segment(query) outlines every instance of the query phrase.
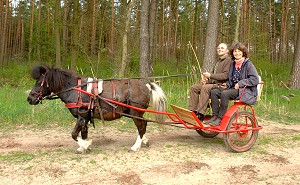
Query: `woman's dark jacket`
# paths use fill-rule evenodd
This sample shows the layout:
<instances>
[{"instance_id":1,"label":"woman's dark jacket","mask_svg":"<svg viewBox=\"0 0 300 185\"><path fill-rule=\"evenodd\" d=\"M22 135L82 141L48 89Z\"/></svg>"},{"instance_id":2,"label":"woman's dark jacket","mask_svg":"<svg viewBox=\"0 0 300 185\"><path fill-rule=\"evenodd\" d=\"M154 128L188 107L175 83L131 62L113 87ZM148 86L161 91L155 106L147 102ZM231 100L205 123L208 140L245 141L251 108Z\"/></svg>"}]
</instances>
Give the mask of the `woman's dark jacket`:
<instances>
[{"instance_id":1,"label":"woman's dark jacket","mask_svg":"<svg viewBox=\"0 0 300 185\"><path fill-rule=\"evenodd\" d=\"M256 103L258 94L257 86L259 83L259 76L255 67L251 61L247 58L246 58L241 67L240 79L242 79L238 82L239 88L239 96L235 100L239 100L242 94L242 98L241 101L248 104L252 105ZM229 74L229 79L226 83L228 88L234 88L235 84L233 84L233 74L235 66L235 62L233 62L230 67ZM247 86L246 87L246 88L243 87Z\"/></svg>"}]
</instances>

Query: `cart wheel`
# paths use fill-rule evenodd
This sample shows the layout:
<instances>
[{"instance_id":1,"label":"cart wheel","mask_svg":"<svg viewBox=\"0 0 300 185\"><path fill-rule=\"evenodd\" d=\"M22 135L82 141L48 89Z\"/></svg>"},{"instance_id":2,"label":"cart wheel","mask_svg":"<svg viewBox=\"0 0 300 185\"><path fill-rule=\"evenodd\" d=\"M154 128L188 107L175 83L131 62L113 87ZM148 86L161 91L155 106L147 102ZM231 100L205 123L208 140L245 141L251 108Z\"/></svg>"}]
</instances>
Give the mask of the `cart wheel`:
<instances>
[{"instance_id":1,"label":"cart wheel","mask_svg":"<svg viewBox=\"0 0 300 185\"><path fill-rule=\"evenodd\" d=\"M218 135L220 133L207 131L201 130L196 130L198 134L206 138L212 138Z\"/></svg>"},{"instance_id":2,"label":"cart wheel","mask_svg":"<svg viewBox=\"0 0 300 185\"><path fill-rule=\"evenodd\" d=\"M227 131L232 129L237 130L243 130L238 132L226 133L224 135L224 139L225 145L233 151L236 152L244 152L250 149L254 144L258 136L258 130L248 130L256 127L255 124L255 120L254 116L250 113L245 111L240 111L238 114L236 113L232 116L228 125L226 129Z\"/></svg>"}]
</instances>

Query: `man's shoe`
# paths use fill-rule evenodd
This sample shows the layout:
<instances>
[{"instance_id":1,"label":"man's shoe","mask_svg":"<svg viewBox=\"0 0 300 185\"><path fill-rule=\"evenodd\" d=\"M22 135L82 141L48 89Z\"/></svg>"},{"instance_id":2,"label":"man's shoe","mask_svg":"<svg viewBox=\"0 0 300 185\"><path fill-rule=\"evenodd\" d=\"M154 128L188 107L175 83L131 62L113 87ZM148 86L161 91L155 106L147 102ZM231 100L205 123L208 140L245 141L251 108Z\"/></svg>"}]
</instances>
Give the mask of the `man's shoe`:
<instances>
[{"instance_id":1,"label":"man's shoe","mask_svg":"<svg viewBox=\"0 0 300 185\"><path fill-rule=\"evenodd\" d=\"M198 113L195 113L198 119L202 122L204 119L204 115L200 113L196 112Z\"/></svg>"},{"instance_id":2,"label":"man's shoe","mask_svg":"<svg viewBox=\"0 0 300 185\"><path fill-rule=\"evenodd\" d=\"M214 126L219 126L221 121L221 118L217 118L217 119L213 121L210 123L209 124L209 125Z\"/></svg>"},{"instance_id":3,"label":"man's shoe","mask_svg":"<svg viewBox=\"0 0 300 185\"><path fill-rule=\"evenodd\" d=\"M208 123L212 123L214 121L219 117L217 116L213 116L208 120L203 121L208 124Z\"/></svg>"}]
</instances>

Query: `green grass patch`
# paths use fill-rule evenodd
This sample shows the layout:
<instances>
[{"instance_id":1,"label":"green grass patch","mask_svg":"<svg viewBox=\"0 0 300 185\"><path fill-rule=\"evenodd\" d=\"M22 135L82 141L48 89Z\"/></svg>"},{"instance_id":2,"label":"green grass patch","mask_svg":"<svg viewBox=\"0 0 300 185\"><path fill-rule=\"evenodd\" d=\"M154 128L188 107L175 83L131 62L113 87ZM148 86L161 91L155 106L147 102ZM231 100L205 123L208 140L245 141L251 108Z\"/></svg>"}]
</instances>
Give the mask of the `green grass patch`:
<instances>
[{"instance_id":1,"label":"green grass patch","mask_svg":"<svg viewBox=\"0 0 300 185\"><path fill-rule=\"evenodd\" d=\"M19 87L15 88L7 85L5 85L0 88L0 108L1 121L0 128L3 129L11 129L17 126L22 126L51 128L51 126L55 125L64 126L68 126L75 120L69 112L61 101L55 101L57 100L49 101L45 101L41 104L35 106L31 105L27 102L27 89L23 87Z\"/></svg>"},{"instance_id":2,"label":"green grass patch","mask_svg":"<svg viewBox=\"0 0 300 185\"><path fill-rule=\"evenodd\" d=\"M30 153L22 152L14 152L6 154L1 154L0 157L0 161L4 162L15 163L21 163L30 161L34 159L35 157L35 155Z\"/></svg>"}]
</instances>

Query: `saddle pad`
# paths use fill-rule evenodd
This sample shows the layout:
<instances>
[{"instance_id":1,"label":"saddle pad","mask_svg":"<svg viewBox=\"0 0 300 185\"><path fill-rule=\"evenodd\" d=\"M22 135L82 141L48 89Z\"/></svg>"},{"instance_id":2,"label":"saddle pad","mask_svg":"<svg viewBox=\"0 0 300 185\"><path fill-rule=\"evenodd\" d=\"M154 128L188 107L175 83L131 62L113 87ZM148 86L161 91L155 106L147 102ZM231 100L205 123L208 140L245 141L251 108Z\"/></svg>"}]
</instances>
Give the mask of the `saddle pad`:
<instances>
[{"instance_id":1,"label":"saddle pad","mask_svg":"<svg viewBox=\"0 0 300 185\"><path fill-rule=\"evenodd\" d=\"M87 83L88 83L87 86L87 92L91 93L92 88L93 84L92 82L94 81L98 81L98 90L99 94L101 94L103 90L103 80L99 79L101 80L90 78L88 78Z\"/></svg>"}]
</instances>

